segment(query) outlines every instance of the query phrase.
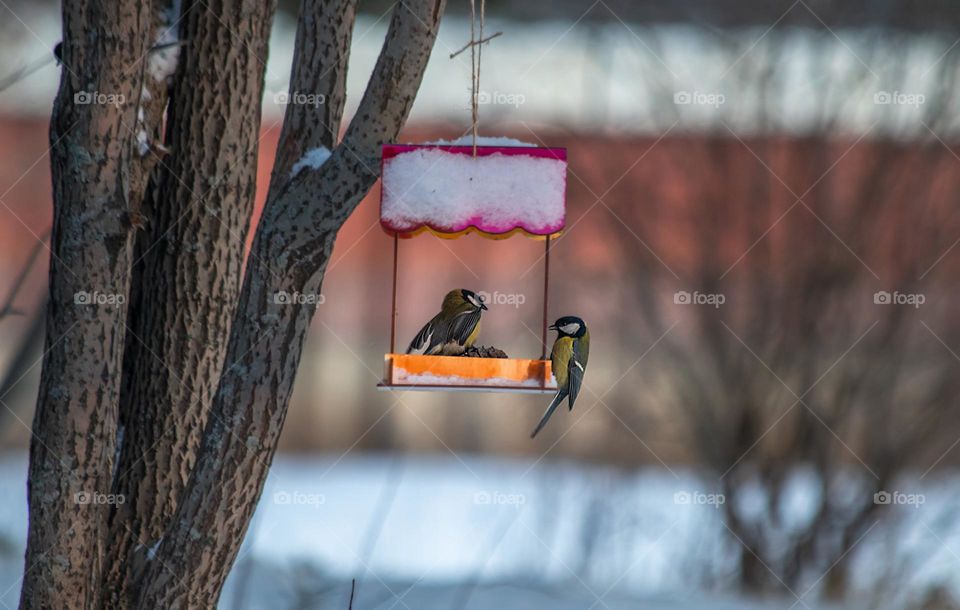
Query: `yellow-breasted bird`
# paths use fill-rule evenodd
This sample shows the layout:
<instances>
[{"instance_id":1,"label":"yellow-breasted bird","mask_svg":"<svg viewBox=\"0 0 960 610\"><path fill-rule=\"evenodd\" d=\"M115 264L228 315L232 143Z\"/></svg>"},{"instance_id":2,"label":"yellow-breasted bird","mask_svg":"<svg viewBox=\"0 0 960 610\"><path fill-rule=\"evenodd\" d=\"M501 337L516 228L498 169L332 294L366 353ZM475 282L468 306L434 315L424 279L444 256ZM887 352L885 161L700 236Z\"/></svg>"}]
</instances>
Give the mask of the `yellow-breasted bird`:
<instances>
[{"instance_id":1,"label":"yellow-breasted bird","mask_svg":"<svg viewBox=\"0 0 960 610\"><path fill-rule=\"evenodd\" d=\"M433 317L416 335L407 350L407 354L446 355L459 355L472 345L479 334L481 311L488 309L480 295L465 289L456 289L447 293L443 300L440 313Z\"/></svg>"},{"instance_id":2,"label":"yellow-breasted bird","mask_svg":"<svg viewBox=\"0 0 960 610\"><path fill-rule=\"evenodd\" d=\"M564 398L568 398L568 408L572 410L581 386L589 354L590 339L588 329L581 318L573 316L563 316L548 328L558 331L558 336L553 346L551 355L552 369L557 382L558 392L550 404L532 433L531 438L535 437L545 425Z\"/></svg>"}]
</instances>

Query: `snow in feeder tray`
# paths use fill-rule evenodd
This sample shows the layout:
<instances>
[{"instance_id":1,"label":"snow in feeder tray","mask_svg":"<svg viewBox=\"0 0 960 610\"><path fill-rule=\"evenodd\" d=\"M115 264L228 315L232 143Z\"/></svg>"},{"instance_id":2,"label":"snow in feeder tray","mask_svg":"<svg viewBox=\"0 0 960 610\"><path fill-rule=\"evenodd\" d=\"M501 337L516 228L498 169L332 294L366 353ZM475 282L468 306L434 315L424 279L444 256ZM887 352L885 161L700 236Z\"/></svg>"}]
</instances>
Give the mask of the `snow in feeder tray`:
<instances>
[{"instance_id":1,"label":"snow in feeder tray","mask_svg":"<svg viewBox=\"0 0 960 610\"><path fill-rule=\"evenodd\" d=\"M502 387L506 388L527 387L534 389L544 387L543 381L537 379L527 379L519 381L514 379L500 378L472 378L453 375L437 375L426 373L409 373L399 368L393 383L414 386L473 386L480 384L489 387ZM555 388L557 383L552 376L546 387Z\"/></svg>"}]
</instances>

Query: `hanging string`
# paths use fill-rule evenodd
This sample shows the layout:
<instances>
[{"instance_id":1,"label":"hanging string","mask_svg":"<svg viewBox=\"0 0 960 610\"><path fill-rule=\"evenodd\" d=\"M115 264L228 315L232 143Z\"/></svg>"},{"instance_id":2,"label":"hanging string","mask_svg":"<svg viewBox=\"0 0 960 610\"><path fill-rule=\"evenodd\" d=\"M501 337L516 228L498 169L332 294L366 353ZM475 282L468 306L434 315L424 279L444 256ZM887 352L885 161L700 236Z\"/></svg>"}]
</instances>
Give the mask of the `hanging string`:
<instances>
[{"instance_id":1,"label":"hanging string","mask_svg":"<svg viewBox=\"0 0 960 610\"><path fill-rule=\"evenodd\" d=\"M476 17L475 0L470 0L471 6L471 57L472 79L471 84L472 92L471 99L472 121L472 154L475 158L477 154L477 143L479 116L479 80L480 56L479 47L476 43L475 30ZM481 16L480 34L482 40L482 18ZM483 4L484 0L481 0L481 15L483 12Z\"/></svg>"},{"instance_id":2,"label":"hanging string","mask_svg":"<svg viewBox=\"0 0 960 610\"><path fill-rule=\"evenodd\" d=\"M476 158L479 120L480 68L483 44L501 35L503 32L497 32L484 39L485 15L485 0L480 0L480 11L478 23L475 0L470 0L471 16L471 25L470 42L456 52L450 54L450 58L453 59L468 48L471 52L471 100L472 140L473 156Z\"/></svg>"}]
</instances>

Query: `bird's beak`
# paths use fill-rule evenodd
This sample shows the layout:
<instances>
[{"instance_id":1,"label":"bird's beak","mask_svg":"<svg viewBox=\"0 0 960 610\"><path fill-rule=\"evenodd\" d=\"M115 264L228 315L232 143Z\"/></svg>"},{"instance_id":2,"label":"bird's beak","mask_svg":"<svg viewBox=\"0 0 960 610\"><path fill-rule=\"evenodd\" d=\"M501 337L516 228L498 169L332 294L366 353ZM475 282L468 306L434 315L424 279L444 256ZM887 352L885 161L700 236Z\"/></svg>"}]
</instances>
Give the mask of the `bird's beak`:
<instances>
[{"instance_id":1,"label":"bird's beak","mask_svg":"<svg viewBox=\"0 0 960 610\"><path fill-rule=\"evenodd\" d=\"M550 330L556 331L557 329L557 328L556 324L552 324L547 328Z\"/></svg>"},{"instance_id":2,"label":"bird's beak","mask_svg":"<svg viewBox=\"0 0 960 610\"><path fill-rule=\"evenodd\" d=\"M480 306L481 310L488 310L488 308L484 303L480 303Z\"/></svg>"}]
</instances>

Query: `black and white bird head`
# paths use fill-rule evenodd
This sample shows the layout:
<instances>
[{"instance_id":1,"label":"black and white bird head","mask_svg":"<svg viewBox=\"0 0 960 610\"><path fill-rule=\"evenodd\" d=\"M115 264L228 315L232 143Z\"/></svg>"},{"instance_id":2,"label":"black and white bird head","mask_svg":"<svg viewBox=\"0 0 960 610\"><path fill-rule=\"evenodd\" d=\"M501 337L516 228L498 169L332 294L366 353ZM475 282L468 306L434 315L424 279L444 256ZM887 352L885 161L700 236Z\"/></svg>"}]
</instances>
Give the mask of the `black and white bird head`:
<instances>
[{"instance_id":1,"label":"black and white bird head","mask_svg":"<svg viewBox=\"0 0 960 610\"><path fill-rule=\"evenodd\" d=\"M466 289L454 289L447 293L443 301L441 311L449 315L455 315L467 312L477 312L487 309L483 296Z\"/></svg>"},{"instance_id":2,"label":"black and white bird head","mask_svg":"<svg viewBox=\"0 0 960 610\"><path fill-rule=\"evenodd\" d=\"M462 296L464 300L480 310L487 310L488 308L485 304L483 296L467 289L461 289Z\"/></svg>"},{"instance_id":3,"label":"black and white bird head","mask_svg":"<svg viewBox=\"0 0 960 610\"><path fill-rule=\"evenodd\" d=\"M581 318L574 316L565 316L558 319L554 324L550 326L550 330L556 330L561 337L566 336L577 338L582 337L586 331L586 326Z\"/></svg>"}]
</instances>

